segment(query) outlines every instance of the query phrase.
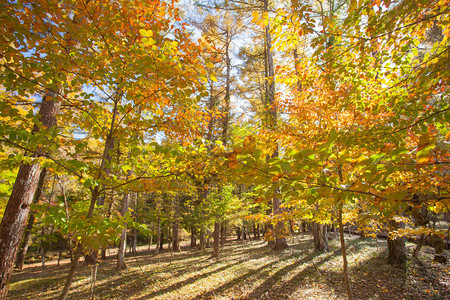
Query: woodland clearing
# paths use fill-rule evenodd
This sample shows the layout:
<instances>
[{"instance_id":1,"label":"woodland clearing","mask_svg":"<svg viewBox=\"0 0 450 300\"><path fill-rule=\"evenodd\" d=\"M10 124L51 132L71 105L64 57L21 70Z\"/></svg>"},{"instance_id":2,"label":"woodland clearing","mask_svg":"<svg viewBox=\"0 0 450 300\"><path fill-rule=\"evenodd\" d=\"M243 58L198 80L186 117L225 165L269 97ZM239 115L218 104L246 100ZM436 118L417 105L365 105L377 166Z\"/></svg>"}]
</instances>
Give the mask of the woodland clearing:
<instances>
[{"instance_id":1,"label":"woodland clearing","mask_svg":"<svg viewBox=\"0 0 450 300\"><path fill-rule=\"evenodd\" d=\"M312 251L312 243L310 235L295 235L289 240L290 248L280 252L272 251L264 240L229 241L223 246L221 258L216 259L210 258L210 249L193 251L186 247L179 254L166 250L157 256L145 246L140 246L137 256L127 256L126 261L128 269L120 273L115 272L114 250L110 252L107 260L100 261L94 291L96 299L346 299L341 270L341 257L337 238L330 241L330 251L321 253ZM404 268L393 267L386 263L386 240L347 236L348 256L353 294L355 299L450 299L450 272L448 266L433 262L434 249L425 245L420 252L418 260L409 260ZM26 265L23 271L13 274L9 299L53 299L58 295L63 285L69 262L65 260L59 268L54 261L42 268L39 264ZM80 264L68 299L86 299L91 297L91 268ZM407 243L407 252L410 257L415 245Z\"/></svg>"}]
</instances>

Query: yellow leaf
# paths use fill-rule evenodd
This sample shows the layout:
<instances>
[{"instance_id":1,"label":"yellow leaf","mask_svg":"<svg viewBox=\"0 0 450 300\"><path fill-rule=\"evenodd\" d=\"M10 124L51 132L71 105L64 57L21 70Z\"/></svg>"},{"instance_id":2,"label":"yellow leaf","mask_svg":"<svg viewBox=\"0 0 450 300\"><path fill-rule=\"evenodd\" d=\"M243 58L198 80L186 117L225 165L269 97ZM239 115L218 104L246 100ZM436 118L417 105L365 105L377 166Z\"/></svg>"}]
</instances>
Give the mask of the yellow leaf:
<instances>
[{"instance_id":1,"label":"yellow leaf","mask_svg":"<svg viewBox=\"0 0 450 300\"><path fill-rule=\"evenodd\" d=\"M217 78L212 74L211 73L210 77L212 81L217 82Z\"/></svg>"},{"instance_id":2,"label":"yellow leaf","mask_svg":"<svg viewBox=\"0 0 450 300\"><path fill-rule=\"evenodd\" d=\"M150 30L140 29L139 32L140 32L142 36L146 37L150 37L153 36L153 32Z\"/></svg>"}]
</instances>

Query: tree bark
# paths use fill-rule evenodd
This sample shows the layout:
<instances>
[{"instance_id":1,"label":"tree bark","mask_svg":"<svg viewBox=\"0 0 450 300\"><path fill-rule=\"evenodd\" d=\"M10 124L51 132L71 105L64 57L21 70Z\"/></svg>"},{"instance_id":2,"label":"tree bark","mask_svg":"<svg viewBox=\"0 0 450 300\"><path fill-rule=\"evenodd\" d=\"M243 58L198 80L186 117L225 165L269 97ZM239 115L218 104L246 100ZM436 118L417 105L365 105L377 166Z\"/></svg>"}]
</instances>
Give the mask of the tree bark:
<instances>
[{"instance_id":1,"label":"tree bark","mask_svg":"<svg viewBox=\"0 0 450 300\"><path fill-rule=\"evenodd\" d=\"M20 167L7 205L0 225L0 299L6 299L9 286L9 282L12 271L15 258L26 224L29 211L29 206L32 202L38 183L41 171L41 167L39 163L32 164L22 163ZM50 128L56 125L56 114L59 112L60 102L52 91L44 95L39 112L40 116L40 121L45 128ZM31 156L38 157L43 155L42 149L37 149L36 153ZM36 133L40 130L36 124L32 133Z\"/></svg>"},{"instance_id":2,"label":"tree bark","mask_svg":"<svg viewBox=\"0 0 450 300\"><path fill-rule=\"evenodd\" d=\"M27 224L21 246L17 256L15 267L20 270L23 270L24 260L29 246L31 242L32 233L32 229L34 225L35 219L35 213L31 212L30 216L29 216ZM33 204L35 204L39 201L42 191L43 186L45 179L47 169L43 168L40 175L36 191L34 195Z\"/></svg>"},{"instance_id":3,"label":"tree bark","mask_svg":"<svg viewBox=\"0 0 450 300\"><path fill-rule=\"evenodd\" d=\"M329 248L327 240L327 229L326 224L321 224L314 222L313 221L312 227L314 242L315 250L322 251L328 251Z\"/></svg>"},{"instance_id":4,"label":"tree bark","mask_svg":"<svg viewBox=\"0 0 450 300\"><path fill-rule=\"evenodd\" d=\"M388 263L392 265L401 265L405 263L407 259L405 242L407 238L403 237L392 238L389 234L388 236L387 242L388 246ZM390 219L389 224L392 231L400 228L405 225Z\"/></svg>"}]
</instances>

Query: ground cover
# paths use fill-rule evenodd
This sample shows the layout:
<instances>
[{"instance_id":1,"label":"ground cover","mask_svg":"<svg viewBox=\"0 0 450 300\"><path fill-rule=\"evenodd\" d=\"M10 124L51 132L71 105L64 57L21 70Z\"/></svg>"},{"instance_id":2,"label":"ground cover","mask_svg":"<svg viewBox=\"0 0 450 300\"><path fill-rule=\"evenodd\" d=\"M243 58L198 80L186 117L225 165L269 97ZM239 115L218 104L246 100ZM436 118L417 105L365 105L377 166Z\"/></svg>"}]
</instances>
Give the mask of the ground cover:
<instances>
[{"instance_id":1,"label":"ground cover","mask_svg":"<svg viewBox=\"0 0 450 300\"><path fill-rule=\"evenodd\" d=\"M222 256L218 259L210 259L210 251L190 250L186 246L181 253L164 252L157 256L145 247L141 247L138 255L126 257L128 269L119 274L115 270L114 250L108 259L100 262L94 290L96 299L275 299L346 299L341 272L341 257L337 238L330 242L330 252L318 253L313 251L311 237L298 235L289 240L290 247L282 252L272 252L263 240L239 241L228 241L221 250ZM347 236L348 254L353 292L356 299L450 299L450 267L432 261L434 250L428 247L423 248L417 260L409 260L405 267L399 268L386 264L386 241L370 238L362 239L356 236ZM68 262L66 261L60 266L49 264L43 268L37 264L25 266L24 271L15 273L12 278L11 289L8 295L10 299L55 299L61 290L68 268ZM89 299L91 295L91 267L80 266L73 284L69 299ZM415 245L408 244L409 257Z\"/></svg>"}]
</instances>

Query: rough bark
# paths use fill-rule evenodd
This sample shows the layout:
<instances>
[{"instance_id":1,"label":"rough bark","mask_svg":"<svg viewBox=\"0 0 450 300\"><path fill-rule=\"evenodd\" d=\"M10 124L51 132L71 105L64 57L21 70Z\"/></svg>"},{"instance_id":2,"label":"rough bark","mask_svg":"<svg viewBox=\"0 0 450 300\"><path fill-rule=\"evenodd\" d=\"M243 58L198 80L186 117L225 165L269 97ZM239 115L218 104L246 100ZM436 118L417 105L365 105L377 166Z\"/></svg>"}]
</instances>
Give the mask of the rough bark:
<instances>
[{"instance_id":1,"label":"rough bark","mask_svg":"<svg viewBox=\"0 0 450 300\"><path fill-rule=\"evenodd\" d=\"M313 222L315 223L312 224L312 228L314 240L314 244L315 250L322 251L328 251L329 248L327 240L327 229L326 224L321 224Z\"/></svg>"},{"instance_id":2,"label":"rough bark","mask_svg":"<svg viewBox=\"0 0 450 300\"><path fill-rule=\"evenodd\" d=\"M405 241L406 243L406 237L402 237L392 238L389 234L387 241L388 247L388 263L392 265L403 265L407 259ZM392 219L389 223L391 231L401 228L404 225L400 223L393 220Z\"/></svg>"},{"instance_id":3,"label":"rough bark","mask_svg":"<svg viewBox=\"0 0 450 300\"><path fill-rule=\"evenodd\" d=\"M29 216L21 246L19 251L17 255L15 266L18 270L23 270L24 263L26 254L29 246L31 242L32 233L32 229L34 225L35 219L35 213L31 212L30 216ZM45 167L41 172L36 190L33 201L34 204L38 202L40 198L42 191L47 169Z\"/></svg>"},{"instance_id":4,"label":"rough bark","mask_svg":"<svg viewBox=\"0 0 450 300\"><path fill-rule=\"evenodd\" d=\"M0 299L5 299L7 295L9 282L12 271L15 258L26 224L27 219L29 212L29 206L32 202L38 183L41 171L41 167L39 163L32 164L22 163L20 167L7 205L0 225ZM56 115L59 111L60 106L60 102L54 93L47 93L43 98L39 112L41 116L39 120L45 128L50 128L56 125ZM31 156L38 157L44 154L42 150L40 148ZM36 133L40 130L36 124L32 133Z\"/></svg>"}]
</instances>

